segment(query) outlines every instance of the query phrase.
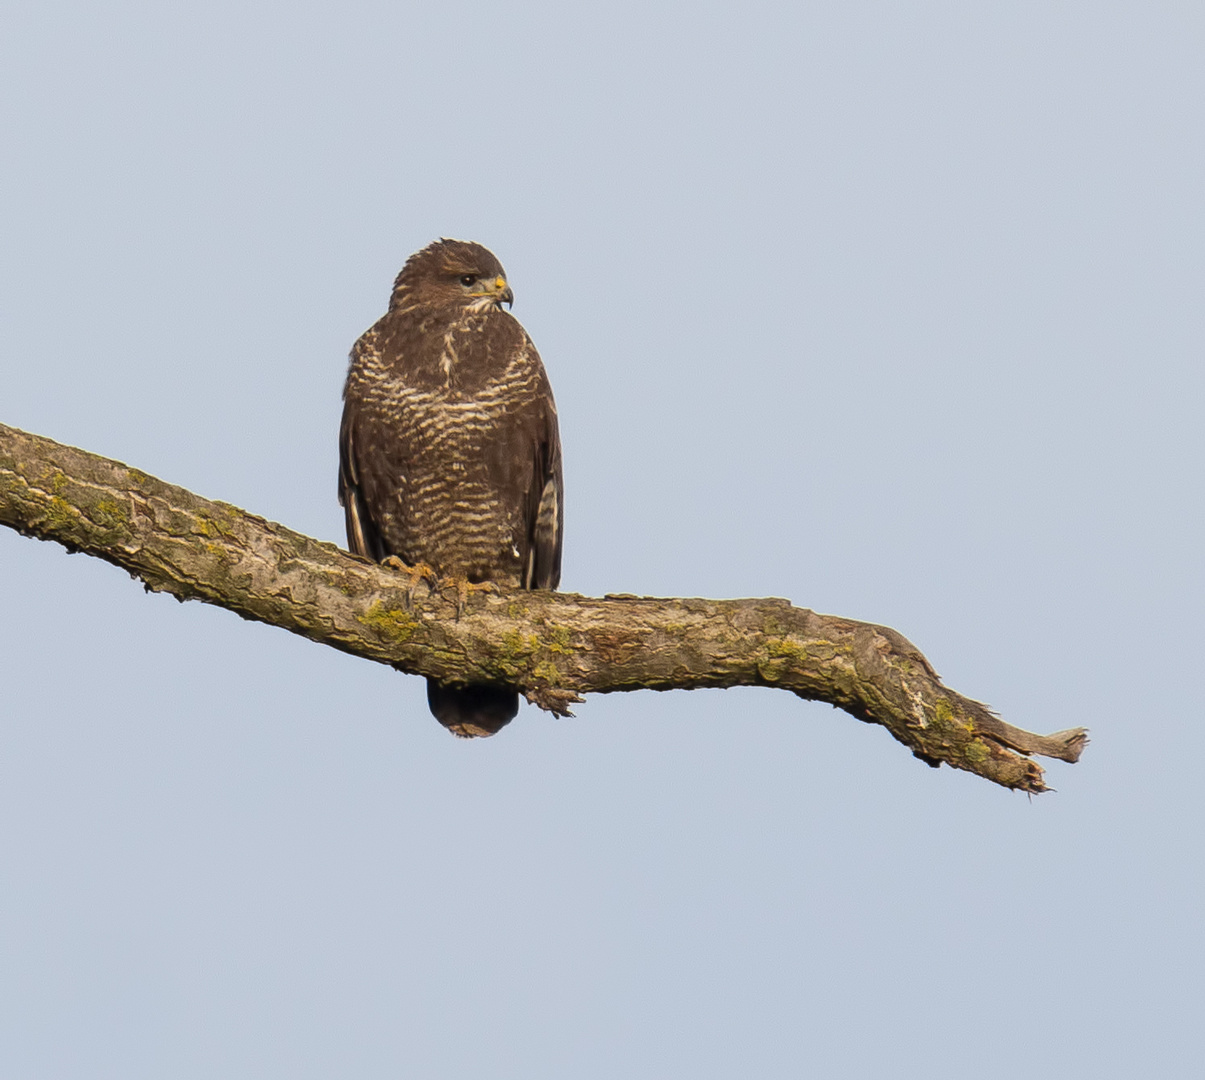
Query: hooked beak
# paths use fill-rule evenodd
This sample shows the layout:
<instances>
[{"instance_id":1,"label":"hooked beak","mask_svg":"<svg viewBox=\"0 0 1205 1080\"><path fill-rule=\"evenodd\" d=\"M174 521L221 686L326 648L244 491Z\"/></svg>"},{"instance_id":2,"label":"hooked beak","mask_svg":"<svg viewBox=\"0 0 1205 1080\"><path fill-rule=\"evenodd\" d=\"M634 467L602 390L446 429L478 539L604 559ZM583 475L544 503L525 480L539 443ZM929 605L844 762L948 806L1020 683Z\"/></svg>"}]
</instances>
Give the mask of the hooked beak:
<instances>
[{"instance_id":1,"label":"hooked beak","mask_svg":"<svg viewBox=\"0 0 1205 1080\"><path fill-rule=\"evenodd\" d=\"M472 293L473 297L490 298L500 307L504 302L509 306L513 306L514 293L501 274L491 281L482 283L483 287L481 291Z\"/></svg>"}]
</instances>

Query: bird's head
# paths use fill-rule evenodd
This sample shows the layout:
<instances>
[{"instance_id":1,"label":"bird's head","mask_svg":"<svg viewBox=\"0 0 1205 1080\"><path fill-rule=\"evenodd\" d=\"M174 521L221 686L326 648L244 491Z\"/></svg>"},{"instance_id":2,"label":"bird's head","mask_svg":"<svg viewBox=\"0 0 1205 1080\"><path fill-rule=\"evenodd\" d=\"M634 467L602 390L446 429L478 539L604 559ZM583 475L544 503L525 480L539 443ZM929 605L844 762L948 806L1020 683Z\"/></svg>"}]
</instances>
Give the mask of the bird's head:
<instances>
[{"instance_id":1,"label":"bird's head","mask_svg":"<svg viewBox=\"0 0 1205 1080\"><path fill-rule=\"evenodd\" d=\"M513 303L513 293L507 282L504 270L496 257L482 245L466 241L442 239L429 245L410 257L395 281L390 308L411 304L435 307L447 306L482 311Z\"/></svg>"}]
</instances>

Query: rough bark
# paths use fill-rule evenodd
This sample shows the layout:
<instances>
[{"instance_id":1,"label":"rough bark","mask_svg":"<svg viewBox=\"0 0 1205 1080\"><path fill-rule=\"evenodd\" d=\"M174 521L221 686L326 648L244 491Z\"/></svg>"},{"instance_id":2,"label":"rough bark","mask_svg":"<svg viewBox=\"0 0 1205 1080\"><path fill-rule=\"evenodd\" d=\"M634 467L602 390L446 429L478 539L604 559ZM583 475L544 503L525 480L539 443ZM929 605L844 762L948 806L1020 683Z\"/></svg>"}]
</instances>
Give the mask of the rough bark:
<instances>
[{"instance_id":1,"label":"rough bark","mask_svg":"<svg viewBox=\"0 0 1205 1080\"><path fill-rule=\"evenodd\" d=\"M891 628L815 613L780 599L714 600L491 590L462 595L446 584L412 586L408 577L223 503L205 499L119 463L0 424L0 522L20 532L113 562L156 591L215 604L356 655L445 682L496 681L516 686L536 704L562 715L584 693L757 685L785 689L805 699L829 702L863 721L880 723L924 761L967 770L1004 786L1036 793L1047 790L1033 754L1075 762L1087 740L1081 727L1042 737L1005 724L985 706L945 688L920 650Z\"/></svg>"}]
</instances>

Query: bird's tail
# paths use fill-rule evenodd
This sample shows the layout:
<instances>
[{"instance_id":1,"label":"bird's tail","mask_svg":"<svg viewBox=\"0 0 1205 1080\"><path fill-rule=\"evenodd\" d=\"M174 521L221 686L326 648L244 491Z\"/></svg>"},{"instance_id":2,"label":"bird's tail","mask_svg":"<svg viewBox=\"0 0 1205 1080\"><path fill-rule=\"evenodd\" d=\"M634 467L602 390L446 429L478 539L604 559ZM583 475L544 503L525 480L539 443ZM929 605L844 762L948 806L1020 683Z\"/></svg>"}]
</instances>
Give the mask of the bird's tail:
<instances>
[{"instance_id":1,"label":"bird's tail","mask_svg":"<svg viewBox=\"0 0 1205 1080\"><path fill-rule=\"evenodd\" d=\"M462 687L450 687L429 679L427 683L429 708L436 719L456 735L465 738L490 736L496 733L516 716L519 706L519 696L517 691L503 687L479 684Z\"/></svg>"}]
</instances>

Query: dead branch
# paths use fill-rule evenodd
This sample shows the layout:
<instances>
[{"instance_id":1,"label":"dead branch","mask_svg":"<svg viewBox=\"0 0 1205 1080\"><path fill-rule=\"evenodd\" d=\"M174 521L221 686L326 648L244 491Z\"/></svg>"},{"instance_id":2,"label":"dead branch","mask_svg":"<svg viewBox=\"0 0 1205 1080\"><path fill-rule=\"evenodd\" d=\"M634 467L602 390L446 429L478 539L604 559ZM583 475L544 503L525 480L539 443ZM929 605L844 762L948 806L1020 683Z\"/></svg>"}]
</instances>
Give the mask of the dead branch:
<instances>
[{"instance_id":1,"label":"dead branch","mask_svg":"<svg viewBox=\"0 0 1205 1080\"><path fill-rule=\"evenodd\" d=\"M1076 762L1088 738L1081 727L1042 737L1006 724L981 704L947 689L919 650L891 628L813 613L780 599L712 600L611 595L598 599L574 594L501 590L473 593L462 603L453 589L408 588L406 576L226 504L205 499L119 463L0 424L0 522L20 532L116 563L152 590L211 603L356 655L446 682L494 681L516 686L538 706L562 715L585 693L757 685L786 689L805 699L829 702L861 720L881 724L925 762L967 770L1001 785L1031 792L1046 791L1042 771L1029 754Z\"/></svg>"}]
</instances>

